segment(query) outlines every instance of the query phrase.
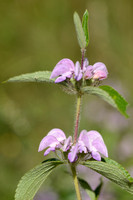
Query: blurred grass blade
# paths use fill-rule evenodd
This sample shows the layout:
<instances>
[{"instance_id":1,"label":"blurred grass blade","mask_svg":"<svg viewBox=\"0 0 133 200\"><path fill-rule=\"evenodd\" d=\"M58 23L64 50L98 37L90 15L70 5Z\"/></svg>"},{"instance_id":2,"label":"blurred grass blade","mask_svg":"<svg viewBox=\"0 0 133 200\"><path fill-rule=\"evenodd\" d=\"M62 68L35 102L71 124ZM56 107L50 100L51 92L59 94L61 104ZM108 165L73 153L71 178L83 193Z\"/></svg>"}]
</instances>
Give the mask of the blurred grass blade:
<instances>
[{"instance_id":1,"label":"blurred grass blade","mask_svg":"<svg viewBox=\"0 0 133 200\"><path fill-rule=\"evenodd\" d=\"M111 87L106 85L97 87L88 86L84 87L80 90L85 94L90 94L98 96L104 100L117 109L120 113L126 117L128 117L128 113L127 115L126 110L128 104L124 98L115 90Z\"/></svg>"},{"instance_id":2,"label":"blurred grass blade","mask_svg":"<svg viewBox=\"0 0 133 200\"><path fill-rule=\"evenodd\" d=\"M39 189L42 184L46 179L51 172L52 172L54 168L61 164L63 164L64 163L59 160L55 159L50 159L43 162L43 163L37 166L24 175L20 181L17 187L15 196L15 200L33 200L34 197L36 193Z\"/></svg>"},{"instance_id":3,"label":"blurred grass blade","mask_svg":"<svg viewBox=\"0 0 133 200\"><path fill-rule=\"evenodd\" d=\"M86 10L83 16L82 21L82 25L85 36L86 40L86 48L88 46L89 42L89 35L88 26L89 14L87 10Z\"/></svg>"},{"instance_id":4,"label":"blurred grass blade","mask_svg":"<svg viewBox=\"0 0 133 200\"><path fill-rule=\"evenodd\" d=\"M73 16L76 32L79 45L81 48L81 49L85 49L86 45L86 40L85 35L83 30L81 21L79 16L77 12L74 12L74 16Z\"/></svg>"},{"instance_id":5,"label":"blurred grass blade","mask_svg":"<svg viewBox=\"0 0 133 200\"><path fill-rule=\"evenodd\" d=\"M123 167L115 161L108 158L104 158L103 161L88 161L80 163L93 170L97 172L110 180L115 183L128 192L132 194L133 194L133 179L130 175L127 170L123 169L125 168Z\"/></svg>"},{"instance_id":6,"label":"blurred grass blade","mask_svg":"<svg viewBox=\"0 0 133 200\"><path fill-rule=\"evenodd\" d=\"M11 78L4 82L42 82L55 83L53 82L55 81L50 79L51 72L49 71L40 71L38 72L28 73L16 76Z\"/></svg>"}]
</instances>

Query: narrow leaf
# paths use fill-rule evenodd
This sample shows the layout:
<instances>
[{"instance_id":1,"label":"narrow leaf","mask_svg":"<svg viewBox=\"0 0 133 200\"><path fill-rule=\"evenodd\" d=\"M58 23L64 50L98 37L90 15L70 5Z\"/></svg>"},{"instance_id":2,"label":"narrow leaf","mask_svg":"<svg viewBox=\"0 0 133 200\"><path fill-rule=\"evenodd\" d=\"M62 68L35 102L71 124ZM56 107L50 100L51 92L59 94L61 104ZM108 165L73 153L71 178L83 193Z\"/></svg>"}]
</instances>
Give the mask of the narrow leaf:
<instances>
[{"instance_id":1,"label":"narrow leaf","mask_svg":"<svg viewBox=\"0 0 133 200\"><path fill-rule=\"evenodd\" d=\"M85 49L86 45L86 40L82 26L82 24L79 16L77 12L75 12L73 17L76 31L78 41L79 45L81 48L81 49Z\"/></svg>"},{"instance_id":2,"label":"narrow leaf","mask_svg":"<svg viewBox=\"0 0 133 200\"><path fill-rule=\"evenodd\" d=\"M42 82L55 83L53 82L55 81L50 79L51 72L49 71L38 71L40 72L28 73L17 76L11 78L4 82Z\"/></svg>"},{"instance_id":3,"label":"narrow leaf","mask_svg":"<svg viewBox=\"0 0 133 200\"><path fill-rule=\"evenodd\" d=\"M113 182L114 182L122 188L129 192L129 193L133 194L133 179L130 175L127 170L123 169L125 168L123 167L115 161L112 160L108 158L104 158L103 161L87 161L79 164L82 164L95 171L99 173Z\"/></svg>"},{"instance_id":4,"label":"narrow leaf","mask_svg":"<svg viewBox=\"0 0 133 200\"><path fill-rule=\"evenodd\" d=\"M52 172L54 168L61 164L63 164L64 163L56 159L52 160L50 159L43 162L43 163L37 166L33 169L31 170L22 177L17 187L15 196L15 200L32 200L36 193L39 189L42 184L46 179L51 172Z\"/></svg>"},{"instance_id":5,"label":"narrow leaf","mask_svg":"<svg viewBox=\"0 0 133 200\"><path fill-rule=\"evenodd\" d=\"M91 199L92 200L96 200L96 196L95 193L90 186L86 181L80 178L78 178L78 180L81 186L86 192Z\"/></svg>"},{"instance_id":6,"label":"narrow leaf","mask_svg":"<svg viewBox=\"0 0 133 200\"><path fill-rule=\"evenodd\" d=\"M89 184L87 184L89 183L84 180L78 177L78 180L81 186L86 192L91 199L92 200L98 200L101 190L103 183L102 179L101 179L99 184L94 191Z\"/></svg>"},{"instance_id":7,"label":"narrow leaf","mask_svg":"<svg viewBox=\"0 0 133 200\"><path fill-rule=\"evenodd\" d=\"M6 81L2 82L4 83L13 82L37 82L46 83L44 82L50 83L54 83L55 85L55 79L50 80L52 79L50 79L51 73L50 71L41 71L39 72L29 73L16 76L11 78ZM57 85L61 86L62 90L69 94L76 94L76 92L75 88L72 83L67 81L64 81L57 84Z\"/></svg>"},{"instance_id":8,"label":"narrow leaf","mask_svg":"<svg viewBox=\"0 0 133 200\"><path fill-rule=\"evenodd\" d=\"M106 92L107 94L108 92L108 94L114 101L118 110L122 113L121 114L125 115L125 117L128 117L128 114L126 112L126 108L128 104L124 98L115 90L111 87L110 86L102 85L104 86L100 86L99 88Z\"/></svg>"},{"instance_id":9,"label":"narrow leaf","mask_svg":"<svg viewBox=\"0 0 133 200\"><path fill-rule=\"evenodd\" d=\"M123 115L126 117L128 117L128 113L127 115L126 110L128 104L124 98L115 90L112 87L108 86L105 85L105 86L94 87L90 86L83 87L81 90L83 93L95 95L100 97L114 107Z\"/></svg>"},{"instance_id":10,"label":"narrow leaf","mask_svg":"<svg viewBox=\"0 0 133 200\"><path fill-rule=\"evenodd\" d=\"M82 25L85 36L86 40L86 48L88 46L89 42L89 38L88 25L89 14L87 10L86 10L83 16L82 21Z\"/></svg>"},{"instance_id":11,"label":"narrow leaf","mask_svg":"<svg viewBox=\"0 0 133 200\"><path fill-rule=\"evenodd\" d=\"M102 178L101 177L100 183L95 190L96 200L98 200L100 194L103 184Z\"/></svg>"}]
</instances>

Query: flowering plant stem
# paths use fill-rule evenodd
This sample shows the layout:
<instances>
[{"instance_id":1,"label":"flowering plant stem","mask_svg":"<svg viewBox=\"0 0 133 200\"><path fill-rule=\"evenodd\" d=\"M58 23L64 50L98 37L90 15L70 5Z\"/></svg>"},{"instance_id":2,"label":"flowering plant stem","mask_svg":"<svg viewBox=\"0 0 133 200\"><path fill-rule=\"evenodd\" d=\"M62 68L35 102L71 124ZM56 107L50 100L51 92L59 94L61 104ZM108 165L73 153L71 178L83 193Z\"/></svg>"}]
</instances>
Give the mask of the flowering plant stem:
<instances>
[{"instance_id":1,"label":"flowering plant stem","mask_svg":"<svg viewBox=\"0 0 133 200\"><path fill-rule=\"evenodd\" d=\"M81 60L81 69L83 69L83 65L85 53L85 49L82 49L81 52L82 55Z\"/></svg>"},{"instance_id":2,"label":"flowering plant stem","mask_svg":"<svg viewBox=\"0 0 133 200\"><path fill-rule=\"evenodd\" d=\"M81 105L81 101L82 97L81 94L78 94L77 99L76 113L75 127L74 136L74 143L78 142L77 141L78 133L79 123L80 115Z\"/></svg>"},{"instance_id":3,"label":"flowering plant stem","mask_svg":"<svg viewBox=\"0 0 133 200\"><path fill-rule=\"evenodd\" d=\"M77 200L82 200L81 196L80 191L78 180L77 176L76 169L75 165L71 165L71 168L74 182L76 192L77 196Z\"/></svg>"},{"instance_id":4,"label":"flowering plant stem","mask_svg":"<svg viewBox=\"0 0 133 200\"><path fill-rule=\"evenodd\" d=\"M78 134L79 122L81 106L81 101L82 97L81 94L78 94L77 98L76 113L75 129L74 134L74 142L76 145ZM78 182L76 170L76 166L75 165L71 165L71 167L74 183L77 196L77 200L82 200L80 192L79 184Z\"/></svg>"},{"instance_id":5,"label":"flowering plant stem","mask_svg":"<svg viewBox=\"0 0 133 200\"><path fill-rule=\"evenodd\" d=\"M74 134L74 144L76 144L78 136L78 132L80 117L81 105L82 95L79 93L78 92L77 98L76 113L75 127ZM76 167L75 165L71 165L71 167L74 183L77 196L77 200L82 200L81 196L80 191L78 180L77 178ZM81 70L83 68L83 64L85 51L84 49L82 52L81 66Z\"/></svg>"}]
</instances>

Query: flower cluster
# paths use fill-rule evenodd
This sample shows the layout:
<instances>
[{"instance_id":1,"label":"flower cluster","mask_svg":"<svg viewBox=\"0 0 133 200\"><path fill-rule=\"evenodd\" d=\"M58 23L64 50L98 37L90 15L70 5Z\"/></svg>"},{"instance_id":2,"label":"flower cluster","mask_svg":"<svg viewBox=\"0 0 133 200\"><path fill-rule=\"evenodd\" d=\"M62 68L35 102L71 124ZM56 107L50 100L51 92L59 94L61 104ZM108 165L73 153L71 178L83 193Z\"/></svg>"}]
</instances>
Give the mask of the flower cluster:
<instances>
[{"instance_id":1,"label":"flower cluster","mask_svg":"<svg viewBox=\"0 0 133 200\"><path fill-rule=\"evenodd\" d=\"M83 78L85 79L102 80L107 78L108 72L106 67L104 63L100 62L98 62L93 65L89 65L89 63L87 59L84 60L83 65L84 66L80 66L80 64L78 60L75 64L70 59L64 58L66 59L63 59L57 63L51 74L51 78L50 76L51 79L58 77L57 78L55 81L55 83L58 83L66 80L67 78L70 79L74 78L77 81L81 80Z\"/></svg>"},{"instance_id":2,"label":"flower cluster","mask_svg":"<svg viewBox=\"0 0 133 200\"><path fill-rule=\"evenodd\" d=\"M77 144L73 144L72 139L72 138L70 135L67 139L64 132L60 129L54 128L56 129L53 129L44 137L40 143L38 151L42 151L42 150L46 149L44 156L48 155L50 152L51 151L56 152L54 151L59 150L63 152L66 152L68 157L69 162L75 162L79 157L86 156L86 158L90 158L91 157L96 160L100 161L101 159L101 155L99 154L105 155L103 156L108 157L108 154L107 149L102 137L99 132L93 130L88 132L86 130L82 130L76 143Z\"/></svg>"}]
</instances>

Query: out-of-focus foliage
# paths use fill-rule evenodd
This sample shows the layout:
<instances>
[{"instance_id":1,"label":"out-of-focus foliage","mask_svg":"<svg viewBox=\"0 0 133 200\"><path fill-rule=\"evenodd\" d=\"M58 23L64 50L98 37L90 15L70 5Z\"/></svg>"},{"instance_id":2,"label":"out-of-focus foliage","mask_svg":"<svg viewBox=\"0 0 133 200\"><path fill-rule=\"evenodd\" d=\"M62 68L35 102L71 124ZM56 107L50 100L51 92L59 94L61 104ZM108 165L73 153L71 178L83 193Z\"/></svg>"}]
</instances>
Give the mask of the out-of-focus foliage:
<instances>
[{"instance_id":1,"label":"out-of-focus foliage","mask_svg":"<svg viewBox=\"0 0 133 200\"><path fill-rule=\"evenodd\" d=\"M46 1L30 0L24 1L22 0L16 1L5 0L0 2L0 82L6 80L10 77L21 74L44 70L51 71L57 62L63 58L70 58L75 62L81 58L80 52L75 33L73 21L73 14L75 10L82 16L86 8L89 12L89 22L90 42L86 54L91 64L100 61L106 64L109 72L109 78L103 84L109 84L116 89L127 99L130 104L128 111L131 119L124 119L119 113L96 97L85 97L83 101L82 116L80 129L92 130L96 129L102 134L109 151L109 156L124 166L133 174L133 136L132 121L133 85L132 87L133 61L133 44L132 40L133 30L132 22L133 16L133 0L110 1L102 0L93 0L76 1L66 0ZM1 200L12 200L19 180L24 173L38 164L44 159L43 154L37 152L40 140L53 128L62 128L67 135L72 134L73 121L75 109L75 98L64 93L56 86L40 83L12 83L8 84L1 84L0 89L0 176L1 183L0 188L0 194ZM62 199L66 200L75 198L75 194L73 184L69 175L65 173L63 168L58 168L47 181L45 187L42 187L35 200ZM100 198L108 200L126 199L131 200L132 196L108 181L104 187ZM97 186L98 176L85 168L79 169L81 175L87 179L94 188Z\"/></svg>"}]
</instances>

